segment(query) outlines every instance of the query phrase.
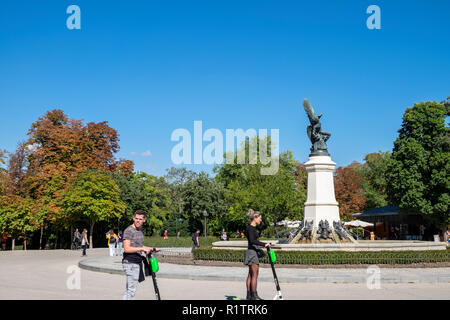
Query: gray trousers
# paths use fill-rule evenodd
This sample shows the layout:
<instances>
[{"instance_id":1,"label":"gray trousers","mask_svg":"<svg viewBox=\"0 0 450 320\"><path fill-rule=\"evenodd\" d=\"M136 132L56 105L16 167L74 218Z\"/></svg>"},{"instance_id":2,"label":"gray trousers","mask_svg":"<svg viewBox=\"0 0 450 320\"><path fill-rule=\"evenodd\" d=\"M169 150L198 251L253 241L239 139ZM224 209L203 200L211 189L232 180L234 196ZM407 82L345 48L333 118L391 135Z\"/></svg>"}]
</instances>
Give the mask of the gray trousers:
<instances>
[{"instance_id":1,"label":"gray trousers","mask_svg":"<svg viewBox=\"0 0 450 320\"><path fill-rule=\"evenodd\" d=\"M122 265L126 275L126 289L123 296L123 300L130 300L134 299L139 278L139 272L140 268L139 264L129 263L123 263Z\"/></svg>"}]
</instances>

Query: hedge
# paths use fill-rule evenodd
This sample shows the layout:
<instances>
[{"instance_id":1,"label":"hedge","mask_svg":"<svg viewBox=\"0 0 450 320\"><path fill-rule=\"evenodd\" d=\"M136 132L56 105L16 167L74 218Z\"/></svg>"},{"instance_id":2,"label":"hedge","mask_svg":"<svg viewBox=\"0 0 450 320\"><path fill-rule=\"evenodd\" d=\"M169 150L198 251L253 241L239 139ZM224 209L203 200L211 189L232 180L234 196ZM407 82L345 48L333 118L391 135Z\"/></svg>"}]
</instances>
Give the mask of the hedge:
<instances>
[{"instance_id":1,"label":"hedge","mask_svg":"<svg viewBox=\"0 0 450 320\"><path fill-rule=\"evenodd\" d=\"M402 264L421 263L450 262L450 250L431 250L429 251L361 251L357 252L335 251L276 251L277 260L276 264L330 265L337 264ZM193 251L194 260L224 261L233 262L243 262L245 254L245 250L214 249L210 247L205 248L200 248ZM260 262L265 263L269 263L266 255Z\"/></svg>"}]
</instances>

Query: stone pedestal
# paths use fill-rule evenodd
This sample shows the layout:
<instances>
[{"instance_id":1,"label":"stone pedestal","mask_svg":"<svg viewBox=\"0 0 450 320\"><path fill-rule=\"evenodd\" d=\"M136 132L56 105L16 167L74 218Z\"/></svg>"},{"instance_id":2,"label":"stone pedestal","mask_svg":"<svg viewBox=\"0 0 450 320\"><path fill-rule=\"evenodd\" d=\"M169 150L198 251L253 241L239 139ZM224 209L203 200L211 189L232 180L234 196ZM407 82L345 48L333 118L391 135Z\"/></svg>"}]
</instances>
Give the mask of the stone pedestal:
<instances>
[{"instance_id":1,"label":"stone pedestal","mask_svg":"<svg viewBox=\"0 0 450 320\"><path fill-rule=\"evenodd\" d=\"M304 215L304 222L313 221L314 229L317 229L318 225L321 220L326 220L329 222L331 229L333 226L333 221L340 221L338 203L335 197L333 173L336 164L332 161L330 156L310 156L308 161L305 163L305 167L308 174L307 181L307 200L305 204Z\"/></svg>"}]
</instances>

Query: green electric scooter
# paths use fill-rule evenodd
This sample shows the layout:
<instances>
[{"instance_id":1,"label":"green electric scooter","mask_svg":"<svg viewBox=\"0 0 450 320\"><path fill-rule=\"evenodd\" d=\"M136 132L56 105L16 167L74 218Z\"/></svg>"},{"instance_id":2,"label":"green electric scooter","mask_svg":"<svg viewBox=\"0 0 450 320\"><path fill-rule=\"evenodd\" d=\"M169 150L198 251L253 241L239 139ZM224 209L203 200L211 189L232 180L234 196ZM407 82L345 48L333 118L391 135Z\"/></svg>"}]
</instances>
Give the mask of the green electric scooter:
<instances>
[{"instance_id":1,"label":"green electric scooter","mask_svg":"<svg viewBox=\"0 0 450 320\"><path fill-rule=\"evenodd\" d=\"M278 278L275 270L274 263L276 262L276 258L275 251L270 249L270 247L267 247L268 256L268 260L270 261L272 271L277 292L273 300L283 300L282 294L281 291L279 284Z\"/></svg>"},{"instance_id":2,"label":"green electric scooter","mask_svg":"<svg viewBox=\"0 0 450 320\"><path fill-rule=\"evenodd\" d=\"M159 269L159 265L158 262L156 258L152 256L153 252L157 252L160 251L155 249L157 248L153 248L147 256L148 262L149 271L150 271L152 277L154 289L157 300L161 300L159 290L156 279L156 271L157 273Z\"/></svg>"}]
</instances>

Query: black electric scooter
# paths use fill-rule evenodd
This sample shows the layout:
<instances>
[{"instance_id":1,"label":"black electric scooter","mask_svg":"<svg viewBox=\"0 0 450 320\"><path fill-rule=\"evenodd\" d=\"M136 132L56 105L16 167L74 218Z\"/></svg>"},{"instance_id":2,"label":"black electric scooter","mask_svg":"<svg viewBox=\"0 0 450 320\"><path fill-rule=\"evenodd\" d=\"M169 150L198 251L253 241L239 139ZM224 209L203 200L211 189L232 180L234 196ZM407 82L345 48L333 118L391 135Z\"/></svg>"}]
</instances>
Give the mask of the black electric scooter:
<instances>
[{"instance_id":1,"label":"black electric scooter","mask_svg":"<svg viewBox=\"0 0 450 320\"><path fill-rule=\"evenodd\" d=\"M276 260L276 258L275 251L271 250L270 247L267 247L268 256L268 260L270 261L272 271L277 292L273 300L283 300L282 294L281 291L279 284L278 278L275 270L274 263Z\"/></svg>"}]
</instances>

